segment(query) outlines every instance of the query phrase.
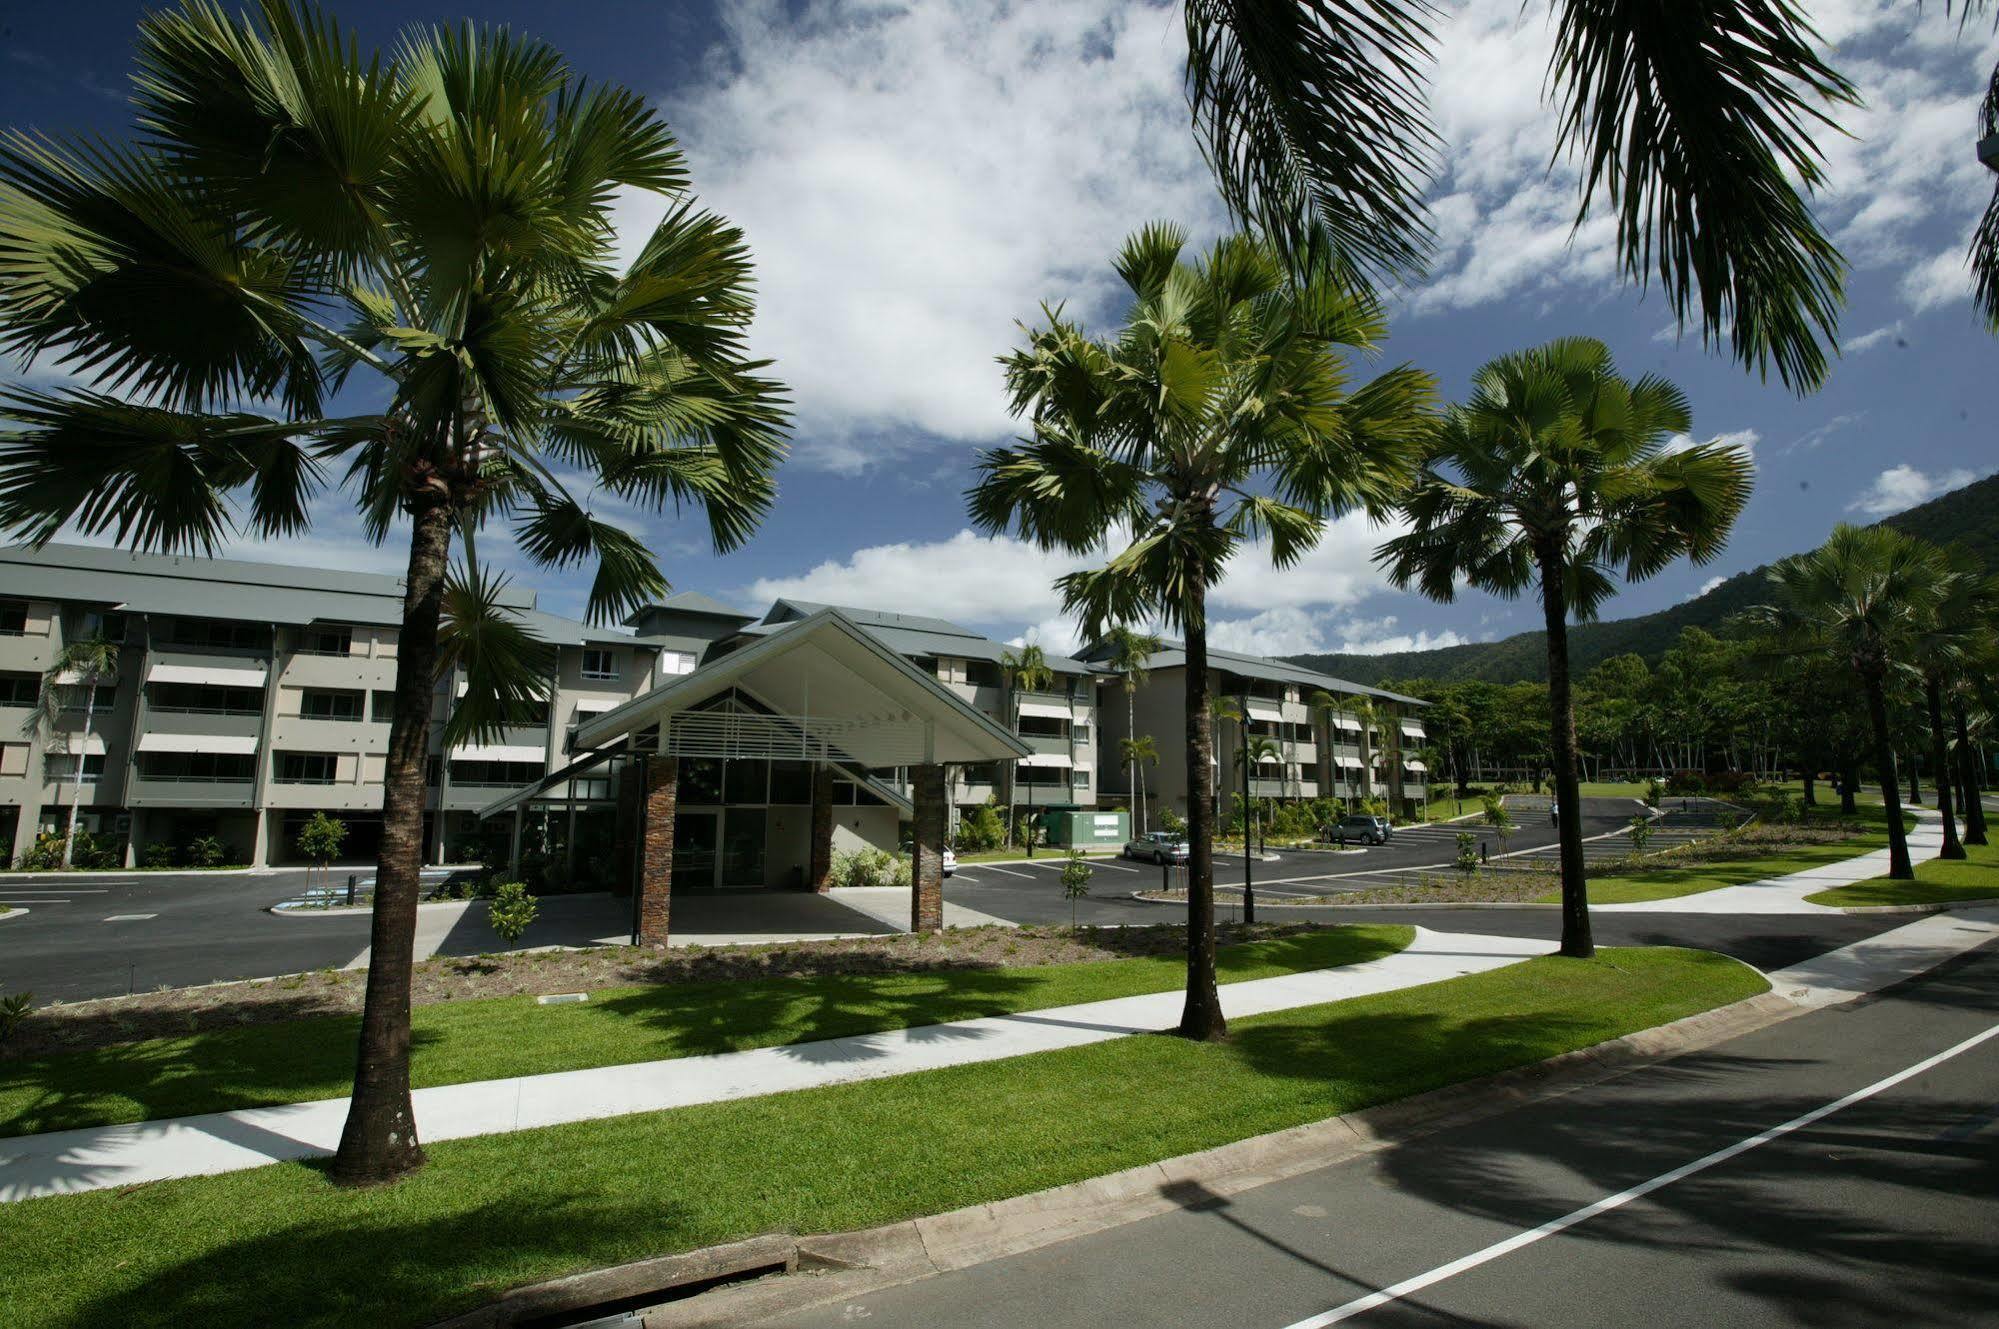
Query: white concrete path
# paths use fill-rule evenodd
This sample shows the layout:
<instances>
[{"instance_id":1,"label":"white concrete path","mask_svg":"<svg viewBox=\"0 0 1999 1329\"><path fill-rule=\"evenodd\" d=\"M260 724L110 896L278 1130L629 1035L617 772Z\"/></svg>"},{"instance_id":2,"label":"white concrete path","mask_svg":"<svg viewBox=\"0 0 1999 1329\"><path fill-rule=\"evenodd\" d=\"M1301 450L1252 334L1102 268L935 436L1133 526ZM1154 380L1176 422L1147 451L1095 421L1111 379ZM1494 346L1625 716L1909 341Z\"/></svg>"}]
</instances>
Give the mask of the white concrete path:
<instances>
[{"instance_id":1,"label":"white concrete path","mask_svg":"<svg viewBox=\"0 0 1999 1329\"><path fill-rule=\"evenodd\" d=\"M880 1078L1094 1043L1174 1026L1184 994L1173 991L779 1047L429 1088L413 1094L420 1138L433 1142ZM258 1167L267 1163L332 1154L348 1109L343 1098L0 1140L0 1202ZM1549 951L1547 941L1418 929L1411 947L1388 957L1355 965L1228 984L1219 989L1230 1018L1313 1005L1496 969Z\"/></svg>"},{"instance_id":2,"label":"white concrete path","mask_svg":"<svg viewBox=\"0 0 1999 1329\"><path fill-rule=\"evenodd\" d=\"M886 887L836 887L823 892L827 898L904 932L910 929L912 905L911 889L890 886ZM945 928L989 926L1012 928L1019 924L946 900L942 907L942 921Z\"/></svg>"},{"instance_id":3,"label":"white concrete path","mask_svg":"<svg viewBox=\"0 0 1999 1329\"><path fill-rule=\"evenodd\" d=\"M1810 902L1805 897L1838 886L1885 876L1889 869L1889 850L1885 848L1791 874L1688 895L1655 900L1591 906L1593 912L1635 912L1723 914L1836 914L1840 909ZM1917 863L1935 857L1942 847L1942 822L1933 810L1910 808L1919 821L1907 834L1910 858Z\"/></svg>"},{"instance_id":4,"label":"white concrete path","mask_svg":"<svg viewBox=\"0 0 1999 1329\"><path fill-rule=\"evenodd\" d=\"M1810 1010L1847 1002L1923 973L1948 959L1999 938L1999 909L1980 907L1933 914L1769 975L1773 991Z\"/></svg>"}]
</instances>

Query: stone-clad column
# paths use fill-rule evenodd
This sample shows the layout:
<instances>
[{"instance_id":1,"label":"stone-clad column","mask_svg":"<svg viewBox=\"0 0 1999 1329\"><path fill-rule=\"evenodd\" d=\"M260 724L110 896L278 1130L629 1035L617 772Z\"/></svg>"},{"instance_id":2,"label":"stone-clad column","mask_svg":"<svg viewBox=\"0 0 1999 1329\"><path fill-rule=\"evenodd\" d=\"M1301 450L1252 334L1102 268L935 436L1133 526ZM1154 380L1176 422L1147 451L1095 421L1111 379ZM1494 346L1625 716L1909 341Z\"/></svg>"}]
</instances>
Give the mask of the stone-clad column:
<instances>
[{"instance_id":1,"label":"stone-clad column","mask_svg":"<svg viewBox=\"0 0 1999 1329\"><path fill-rule=\"evenodd\" d=\"M911 767L914 835L912 850L912 930L918 932L936 931L942 928L942 854L946 830L947 810L944 767L933 764Z\"/></svg>"},{"instance_id":2,"label":"stone-clad column","mask_svg":"<svg viewBox=\"0 0 1999 1329\"><path fill-rule=\"evenodd\" d=\"M810 842L807 887L816 892L825 892L831 888L834 772L830 766L822 763L814 766L810 823Z\"/></svg>"},{"instance_id":3,"label":"stone-clad column","mask_svg":"<svg viewBox=\"0 0 1999 1329\"><path fill-rule=\"evenodd\" d=\"M677 757L662 754L651 756L647 763L642 867L639 876L639 940L642 947L665 948L669 936L670 898L677 789Z\"/></svg>"}]
</instances>

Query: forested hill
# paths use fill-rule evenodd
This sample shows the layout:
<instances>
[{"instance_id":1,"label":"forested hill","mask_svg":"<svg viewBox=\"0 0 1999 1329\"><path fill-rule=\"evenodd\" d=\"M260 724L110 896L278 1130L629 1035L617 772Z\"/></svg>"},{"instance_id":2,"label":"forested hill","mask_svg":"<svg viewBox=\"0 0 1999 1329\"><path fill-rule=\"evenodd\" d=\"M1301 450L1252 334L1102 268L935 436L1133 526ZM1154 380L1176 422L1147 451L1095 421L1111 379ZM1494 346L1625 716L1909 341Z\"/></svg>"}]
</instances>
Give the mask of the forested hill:
<instances>
[{"instance_id":1,"label":"forested hill","mask_svg":"<svg viewBox=\"0 0 1999 1329\"><path fill-rule=\"evenodd\" d=\"M1363 684L1378 684L1386 680L1430 679L1440 681L1482 680L1500 683L1546 679L1545 635L1537 630L1495 641L1420 651L1372 655L1316 654L1287 657L1297 663ZM1764 567L1731 577L1703 595L1661 611L1632 618L1571 626L1569 638L1572 662L1578 677L1606 658L1634 651L1654 663L1688 625L1716 631L1725 619L1764 599ZM1999 475L1992 476L1885 519L1882 523L1939 543L1958 542L1978 554L1988 568L1999 572Z\"/></svg>"}]
</instances>

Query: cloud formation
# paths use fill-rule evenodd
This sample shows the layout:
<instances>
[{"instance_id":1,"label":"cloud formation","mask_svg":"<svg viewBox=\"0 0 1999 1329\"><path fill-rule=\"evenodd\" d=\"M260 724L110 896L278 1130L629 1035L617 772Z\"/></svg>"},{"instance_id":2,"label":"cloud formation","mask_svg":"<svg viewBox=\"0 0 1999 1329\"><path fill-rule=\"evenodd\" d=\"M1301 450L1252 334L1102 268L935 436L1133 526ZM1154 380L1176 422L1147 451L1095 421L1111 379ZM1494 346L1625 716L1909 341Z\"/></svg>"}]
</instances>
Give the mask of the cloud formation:
<instances>
[{"instance_id":1,"label":"cloud formation","mask_svg":"<svg viewBox=\"0 0 1999 1329\"><path fill-rule=\"evenodd\" d=\"M1908 464L1901 464L1885 470L1848 506L1848 510L1876 517L1894 514L1971 483L1980 477L1976 472L1963 467L1931 473L1924 472Z\"/></svg>"}]
</instances>

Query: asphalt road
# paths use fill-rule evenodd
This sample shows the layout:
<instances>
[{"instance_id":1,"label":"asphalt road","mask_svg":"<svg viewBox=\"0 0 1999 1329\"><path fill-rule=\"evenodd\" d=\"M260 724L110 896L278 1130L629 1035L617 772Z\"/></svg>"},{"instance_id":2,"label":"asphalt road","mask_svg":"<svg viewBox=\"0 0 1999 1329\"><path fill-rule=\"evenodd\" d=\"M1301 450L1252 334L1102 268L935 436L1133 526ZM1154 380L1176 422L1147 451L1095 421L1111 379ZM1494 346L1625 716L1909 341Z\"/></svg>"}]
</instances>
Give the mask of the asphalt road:
<instances>
[{"instance_id":1,"label":"asphalt road","mask_svg":"<svg viewBox=\"0 0 1999 1329\"><path fill-rule=\"evenodd\" d=\"M1999 954L1988 948L1867 1002L1811 1014L1620 1078L1225 1199L1188 1190L1183 1210L771 1323L786 1326L1191 1326L1304 1329L1327 1325L1587 1327L1650 1324L1721 1326L1958 1326L1993 1323L1999 1285L1999 1038L1992 1038L1859 1102L1541 1238L1534 1230L1839 1101L1999 1026ZM1403 1287L1386 1303L1357 1309L1356 1300Z\"/></svg>"},{"instance_id":2,"label":"asphalt road","mask_svg":"<svg viewBox=\"0 0 1999 1329\"><path fill-rule=\"evenodd\" d=\"M287 920L264 911L270 905L300 893L307 873L302 869L269 874L145 873L128 878L74 881L46 877L0 883L0 904L25 906L29 913L0 922L0 990L34 992L37 1003L114 995L162 986L181 986L342 966L367 947L369 920L364 914Z\"/></svg>"}]
</instances>

